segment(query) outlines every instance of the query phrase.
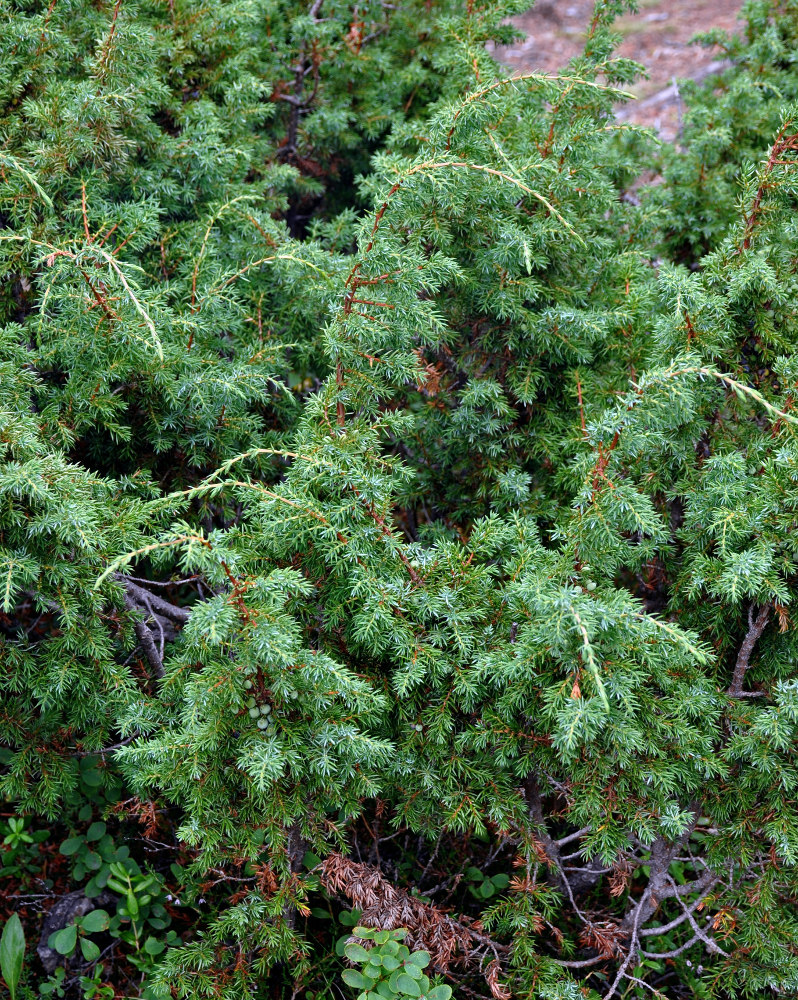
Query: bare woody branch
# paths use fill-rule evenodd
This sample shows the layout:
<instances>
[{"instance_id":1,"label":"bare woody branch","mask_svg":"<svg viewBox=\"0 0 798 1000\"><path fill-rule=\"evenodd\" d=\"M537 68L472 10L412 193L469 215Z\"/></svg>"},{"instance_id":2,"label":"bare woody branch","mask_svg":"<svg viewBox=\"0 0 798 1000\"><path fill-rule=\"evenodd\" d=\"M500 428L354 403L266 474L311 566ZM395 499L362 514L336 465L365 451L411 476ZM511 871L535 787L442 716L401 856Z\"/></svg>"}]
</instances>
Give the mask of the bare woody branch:
<instances>
[{"instance_id":1,"label":"bare woody branch","mask_svg":"<svg viewBox=\"0 0 798 1000\"><path fill-rule=\"evenodd\" d=\"M752 605L748 613L748 631L739 650L731 682L727 692L730 697L745 697L747 693L743 692L743 683L750 664L750 658L757 643L767 625L772 607L772 602L767 602L760 609L755 619L753 613L754 606Z\"/></svg>"}]
</instances>

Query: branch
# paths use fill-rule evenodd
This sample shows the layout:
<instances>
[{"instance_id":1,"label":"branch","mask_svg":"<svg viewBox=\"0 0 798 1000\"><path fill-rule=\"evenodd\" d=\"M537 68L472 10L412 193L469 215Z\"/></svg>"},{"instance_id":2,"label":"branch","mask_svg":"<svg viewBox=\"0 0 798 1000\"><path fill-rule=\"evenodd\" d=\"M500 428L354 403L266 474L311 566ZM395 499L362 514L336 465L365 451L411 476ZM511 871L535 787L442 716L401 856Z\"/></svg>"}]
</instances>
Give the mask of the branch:
<instances>
[{"instance_id":1,"label":"branch","mask_svg":"<svg viewBox=\"0 0 798 1000\"><path fill-rule=\"evenodd\" d=\"M524 796L529 808L530 816L536 825L538 838L542 844L551 868L555 870L559 887L565 891L576 915L584 923L588 925L589 921L576 902L573 887L566 875L558 842L553 839L546 829L539 786L535 774L530 774L524 782ZM599 869L584 869L588 874L578 881L577 892L593 886L599 878ZM579 831L580 835L585 831Z\"/></svg>"},{"instance_id":2,"label":"branch","mask_svg":"<svg viewBox=\"0 0 798 1000\"><path fill-rule=\"evenodd\" d=\"M140 736L138 731L132 735L111 746L101 748L97 750L83 750L71 752L70 756L74 758L81 758L93 756L101 756L114 751L128 745Z\"/></svg>"},{"instance_id":3,"label":"branch","mask_svg":"<svg viewBox=\"0 0 798 1000\"><path fill-rule=\"evenodd\" d=\"M200 579L199 573L192 576L177 580L157 581L144 578L130 576L123 579L128 580L132 580L137 583L147 584L148 586L163 587L170 587L182 585L196 581Z\"/></svg>"},{"instance_id":4,"label":"branch","mask_svg":"<svg viewBox=\"0 0 798 1000\"><path fill-rule=\"evenodd\" d=\"M717 879L713 878L709 885L695 901L683 913L666 924L650 928L642 929L639 933L639 937L653 937L660 936L674 929L687 920L689 915L691 914L702 905L711 891L717 883ZM679 894L674 894L683 907Z\"/></svg>"},{"instance_id":5,"label":"branch","mask_svg":"<svg viewBox=\"0 0 798 1000\"><path fill-rule=\"evenodd\" d=\"M697 804L694 800L689 807L694 814L693 820L677 841L669 845L664 837L657 838L651 846L650 873L648 884L641 897L631 913L625 917L622 927L630 929L631 938L627 954L609 990L605 995L604 1000L610 1000L616 993L630 966L640 952L640 937L642 925L656 912L662 899L669 895L668 888L668 870L673 860L687 841L695 828L700 814ZM676 896L679 889L674 886Z\"/></svg>"},{"instance_id":6,"label":"branch","mask_svg":"<svg viewBox=\"0 0 798 1000\"><path fill-rule=\"evenodd\" d=\"M751 655L768 622L773 602L768 602L760 608L757 618L753 618L754 604L749 608L748 615L749 628L740 648L734 670L732 680L727 692L730 697L741 697L746 696L742 690L746 673L748 669Z\"/></svg>"},{"instance_id":7,"label":"branch","mask_svg":"<svg viewBox=\"0 0 798 1000\"><path fill-rule=\"evenodd\" d=\"M714 940L706 935L697 925L692 914L692 908L686 907L681 898L677 896L678 901L695 934L707 947L712 954L719 954L725 957L729 957L727 952L720 948ZM669 881L675 886L672 878L668 876Z\"/></svg>"},{"instance_id":8,"label":"branch","mask_svg":"<svg viewBox=\"0 0 798 1000\"><path fill-rule=\"evenodd\" d=\"M180 624L184 624L189 620L191 613L190 609L177 606L152 593L121 574L116 573L113 578L124 586L126 592L126 596L136 607L149 610Z\"/></svg>"},{"instance_id":9,"label":"branch","mask_svg":"<svg viewBox=\"0 0 798 1000\"><path fill-rule=\"evenodd\" d=\"M643 896L632 914L628 914L624 920L624 926L629 930L637 916L644 899L646 899L645 915L640 923L640 927L651 918L658 908L661 901L674 895L679 895L679 889L694 890L685 886L670 888L668 881L668 869L689 839L697 824L700 814L697 802L694 800L689 803L688 808L693 814L693 819L681 836L674 842L669 843L662 835L651 844L650 873L647 893ZM704 875L697 881L696 888L703 884Z\"/></svg>"},{"instance_id":10,"label":"branch","mask_svg":"<svg viewBox=\"0 0 798 1000\"><path fill-rule=\"evenodd\" d=\"M655 952L649 952L641 949L640 953L643 957L658 959L675 957L687 950L700 940L697 935L682 945L670 951L661 953Z\"/></svg>"},{"instance_id":11,"label":"branch","mask_svg":"<svg viewBox=\"0 0 798 1000\"><path fill-rule=\"evenodd\" d=\"M160 680L164 677L163 657L165 640L174 638L176 633L172 623L186 624L191 614L190 609L182 608L163 599L119 573L114 573L114 579L124 587L125 593L124 601L128 610L137 613L144 613L145 619L135 618L133 624L136 637L155 676ZM150 621L154 623L160 637L160 648L156 643L152 631L148 625Z\"/></svg>"},{"instance_id":12,"label":"branch","mask_svg":"<svg viewBox=\"0 0 798 1000\"><path fill-rule=\"evenodd\" d=\"M138 619L134 621L134 630L137 638L154 673L158 679L163 679L164 675L163 663L151 631L143 621Z\"/></svg>"},{"instance_id":13,"label":"branch","mask_svg":"<svg viewBox=\"0 0 798 1000\"><path fill-rule=\"evenodd\" d=\"M570 960L548 959L558 966L574 969L588 967L611 960L605 956L596 956L592 958L581 960Z\"/></svg>"},{"instance_id":14,"label":"branch","mask_svg":"<svg viewBox=\"0 0 798 1000\"><path fill-rule=\"evenodd\" d=\"M571 842L580 838L590 832L591 828L590 826L585 826L579 830L553 841L559 848Z\"/></svg>"},{"instance_id":15,"label":"branch","mask_svg":"<svg viewBox=\"0 0 798 1000\"><path fill-rule=\"evenodd\" d=\"M628 952L609 990L605 996L604 1000L610 1000L615 995L628 967L636 958L639 951L639 926L647 917L641 921L644 905L650 905L649 900L652 895L651 880L649 883L635 909L632 925L632 934Z\"/></svg>"}]
</instances>

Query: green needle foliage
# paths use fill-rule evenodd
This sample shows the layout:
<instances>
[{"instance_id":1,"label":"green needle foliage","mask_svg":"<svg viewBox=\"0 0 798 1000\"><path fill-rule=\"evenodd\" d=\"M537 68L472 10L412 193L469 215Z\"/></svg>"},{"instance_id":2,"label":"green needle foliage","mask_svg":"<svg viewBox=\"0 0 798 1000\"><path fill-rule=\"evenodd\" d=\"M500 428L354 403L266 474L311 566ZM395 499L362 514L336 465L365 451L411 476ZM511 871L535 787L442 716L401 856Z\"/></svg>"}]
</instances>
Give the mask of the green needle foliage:
<instances>
[{"instance_id":1,"label":"green needle foliage","mask_svg":"<svg viewBox=\"0 0 798 1000\"><path fill-rule=\"evenodd\" d=\"M449 996L449 985L490 998L757 997L798 992L798 626L798 436L798 5L755 0L745 5L746 35L723 43L730 63L720 79L686 91L691 106L678 146L657 152L653 137L612 118L641 67L614 57L613 20L632 4L598 0L582 54L556 77L506 78L485 45L513 37L505 22L523 3L274 1L0 2L0 660L0 790L26 822L59 824L63 856L81 852L68 886L103 904L104 919L61 924L61 972L49 980L34 966L26 981L48 995L99 997L105 980L148 998L340 997L344 956L378 971L342 977L366 997ZM6 871L23 880L39 844L15 818ZM392 978L397 953L428 956L431 973ZM654 158L662 176L648 191L636 184ZM336 950L331 919L360 939Z\"/></svg>"}]
</instances>

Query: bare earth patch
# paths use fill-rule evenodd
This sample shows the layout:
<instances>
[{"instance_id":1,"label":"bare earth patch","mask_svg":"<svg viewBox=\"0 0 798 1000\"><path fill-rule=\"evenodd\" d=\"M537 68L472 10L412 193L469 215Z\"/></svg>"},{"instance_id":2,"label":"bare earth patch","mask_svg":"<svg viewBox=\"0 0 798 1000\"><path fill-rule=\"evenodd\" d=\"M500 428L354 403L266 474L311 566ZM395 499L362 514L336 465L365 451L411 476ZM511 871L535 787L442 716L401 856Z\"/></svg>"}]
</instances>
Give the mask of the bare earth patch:
<instances>
[{"instance_id":1,"label":"bare earth patch","mask_svg":"<svg viewBox=\"0 0 798 1000\"><path fill-rule=\"evenodd\" d=\"M717 28L729 31L739 30L739 0L640 0L638 14L621 17L615 27L624 37L617 54L645 64L650 76L632 88L640 103L629 107L623 117L627 120L653 127L664 139L671 140L677 135L680 110L678 90L673 84L678 79L704 77L722 57L719 49L707 49L689 42L695 34ZM593 0L539 0L533 8L513 21L527 38L496 51L497 58L516 72L556 72L581 51L585 30L592 16Z\"/></svg>"}]
</instances>

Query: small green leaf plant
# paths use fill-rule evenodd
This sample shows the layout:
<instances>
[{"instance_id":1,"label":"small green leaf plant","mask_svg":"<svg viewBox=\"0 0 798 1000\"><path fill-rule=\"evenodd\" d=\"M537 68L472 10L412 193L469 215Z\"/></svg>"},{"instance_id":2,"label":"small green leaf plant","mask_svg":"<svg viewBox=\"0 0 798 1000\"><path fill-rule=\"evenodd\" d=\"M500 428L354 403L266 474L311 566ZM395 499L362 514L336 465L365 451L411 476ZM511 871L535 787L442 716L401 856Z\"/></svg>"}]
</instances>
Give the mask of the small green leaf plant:
<instances>
[{"instance_id":1,"label":"small green leaf plant","mask_svg":"<svg viewBox=\"0 0 798 1000\"><path fill-rule=\"evenodd\" d=\"M467 869L466 874L469 884L469 891L476 899L487 900L508 887L510 878L506 873L498 873L494 875L486 875L478 868L473 866Z\"/></svg>"},{"instance_id":2,"label":"small green leaf plant","mask_svg":"<svg viewBox=\"0 0 798 1000\"><path fill-rule=\"evenodd\" d=\"M154 962L167 948L177 946L181 943L174 930L167 930L165 934L161 934L169 925L170 919L163 904L165 897L162 883L157 875L143 871L132 858L110 865L111 874L108 880L108 888L123 897L110 924L109 932L112 937L118 937L132 949L128 960L143 972L152 967Z\"/></svg>"},{"instance_id":3,"label":"small green leaf plant","mask_svg":"<svg viewBox=\"0 0 798 1000\"><path fill-rule=\"evenodd\" d=\"M85 833L73 835L60 844L60 854L74 859L73 878L80 883L89 874L90 878L85 888L86 895L90 898L96 897L106 886L111 874L111 863L123 863L130 857L130 849L125 845L117 846L112 837L107 831L106 824L100 820L90 824Z\"/></svg>"},{"instance_id":4,"label":"small green leaf plant","mask_svg":"<svg viewBox=\"0 0 798 1000\"><path fill-rule=\"evenodd\" d=\"M85 961L90 963L96 961L100 955L100 947L93 941L89 935L109 930L110 918L108 912L102 909L95 909L83 916L78 918L72 923L52 933L48 940L48 945L61 955L69 956L74 953L78 945Z\"/></svg>"},{"instance_id":5,"label":"small green leaf plant","mask_svg":"<svg viewBox=\"0 0 798 1000\"><path fill-rule=\"evenodd\" d=\"M77 977L77 983L82 992L83 1000L113 1000L114 993L113 987L103 981L103 971L102 966L97 964L90 974ZM59 966L46 982L39 985L38 991L41 997L53 997L61 1000L66 996L72 980L68 979L66 970L63 966Z\"/></svg>"},{"instance_id":6,"label":"small green leaf plant","mask_svg":"<svg viewBox=\"0 0 798 1000\"><path fill-rule=\"evenodd\" d=\"M2 845L0 849L0 878L18 878L28 873L38 872L39 845L51 836L49 829L35 829L24 815L10 816L6 822L0 821L0 836L2 836Z\"/></svg>"},{"instance_id":7,"label":"small green leaf plant","mask_svg":"<svg viewBox=\"0 0 798 1000\"><path fill-rule=\"evenodd\" d=\"M361 966L360 970L346 969L341 976L347 985L359 990L357 1000L390 1000L407 997L417 1000L450 1000L453 991L447 984L432 985L432 980L422 971L430 964L430 955L425 951L411 951L403 942L407 932L404 928L384 930L355 926L353 934L360 939L373 942L369 949L356 941L349 941L344 948L344 954L352 962Z\"/></svg>"},{"instance_id":8,"label":"small green leaf plant","mask_svg":"<svg viewBox=\"0 0 798 1000\"><path fill-rule=\"evenodd\" d=\"M164 905L166 898L163 883L158 875L143 871L136 861L129 857L128 847L116 848L103 823L93 823L84 835L72 837L62 843L61 854L76 857L75 878L83 878L90 870L95 872L83 891L91 898L106 888L120 897L114 913L110 915L105 909L96 909L49 936L49 946L67 959L79 949L86 963L97 962L102 950L90 935L104 933L123 942L130 948L126 958L142 972L146 972L166 949L181 944L175 931L168 928L171 921Z\"/></svg>"},{"instance_id":9,"label":"small green leaf plant","mask_svg":"<svg viewBox=\"0 0 798 1000\"><path fill-rule=\"evenodd\" d=\"M342 958L345 954L345 949L351 940L352 930L358 923L361 913L360 909L354 909L350 911L345 910L340 912L337 917L337 922L344 927L350 929L345 933L337 938L335 949L336 954Z\"/></svg>"},{"instance_id":10,"label":"small green leaf plant","mask_svg":"<svg viewBox=\"0 0 798 1000\"><path fill-rule=\"evenodd\" d=\"M25 952L25 937L19 916L14 912L5 924L0 940L0 971L7 986L12 1000L16 1000L16 990L21 978Z\"/></svg>"}]
</instances>

